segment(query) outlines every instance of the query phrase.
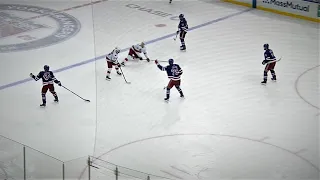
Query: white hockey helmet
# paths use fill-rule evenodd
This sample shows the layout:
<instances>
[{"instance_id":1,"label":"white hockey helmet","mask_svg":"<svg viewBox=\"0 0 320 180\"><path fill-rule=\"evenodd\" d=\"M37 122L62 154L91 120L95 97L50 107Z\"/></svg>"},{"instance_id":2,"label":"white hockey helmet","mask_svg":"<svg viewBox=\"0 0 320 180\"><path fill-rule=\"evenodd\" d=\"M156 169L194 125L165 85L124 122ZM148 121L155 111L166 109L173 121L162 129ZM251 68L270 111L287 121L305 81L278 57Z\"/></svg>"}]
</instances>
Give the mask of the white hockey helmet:
<instances>
[{"instance_id":1,"label":"white hockey helmet","mask_svg":"<svg viewBox=\"0 0 320 180\"><path fill-rule=\"evenodd\" d=\"M119 47L115 47L114 51L118 54L119 52L120 54L121 49Z\"/></svg>"}]
</instances>

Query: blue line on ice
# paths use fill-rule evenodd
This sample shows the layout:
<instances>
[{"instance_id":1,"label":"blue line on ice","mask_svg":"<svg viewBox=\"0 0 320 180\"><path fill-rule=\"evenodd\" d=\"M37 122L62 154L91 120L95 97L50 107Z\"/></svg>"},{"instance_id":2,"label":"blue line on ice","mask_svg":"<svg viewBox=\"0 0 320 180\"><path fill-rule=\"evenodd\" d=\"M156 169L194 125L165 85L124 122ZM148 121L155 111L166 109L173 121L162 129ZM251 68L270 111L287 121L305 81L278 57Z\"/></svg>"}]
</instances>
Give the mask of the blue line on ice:
<instances>
[{"instance_id":1,"label":"blue line on ice","mask_svg":"<svg viewBox=\"0 0 320 180\"><path fill-rule=\"evenodd\" d=\"M252 8L248 9L235 13L216 19L199 25L193 27L188 30L189 31L195 30L212 24L219 22L238 15L242 14L251 10L253 9L250 9ZM61 68L53 71L54 72L56 73L64 71L83 65L102 59L107 55L101 55L101 56L87 60ZM19 85L34 80L30 78L26 78L18 81L3 85L0 86L0 91L5 89ZM146 44L149 44L157 42L168 38L173 37L177 34L176 33L172 33L146 42ZM129 47L124 49L120 52L123 52L129 50Z\"/></svg>"}]
</instances>

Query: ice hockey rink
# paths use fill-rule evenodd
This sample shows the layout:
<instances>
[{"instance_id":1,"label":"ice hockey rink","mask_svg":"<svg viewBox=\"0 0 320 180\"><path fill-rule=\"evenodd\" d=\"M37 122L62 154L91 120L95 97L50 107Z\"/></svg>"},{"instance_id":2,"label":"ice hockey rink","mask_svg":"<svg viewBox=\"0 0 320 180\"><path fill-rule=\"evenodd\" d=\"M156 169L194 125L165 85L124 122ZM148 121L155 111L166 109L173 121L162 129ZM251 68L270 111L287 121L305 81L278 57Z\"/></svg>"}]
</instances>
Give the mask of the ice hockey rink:
<instances>
[{"instance_id":1,"label":"ice hockey rink","mask_svg":"<svg viewBox=\"0 0 320 180\"><path fill-rule=\"evenodd\" d=\"M175 1L171 4L166 1L92 1L26 1L2 0L0 4L1 29L0 52L0 134L34 149L26 152L27 179L61 179L60 162L65 162L67 179L86 179L88 171L84 164L89 154L99 159L95 165L102 168L92 170L93 179L113 179L112 172L103 171L103 161L157 176L158 179L190 180L241 179L319 179L319 91L319 24L273 14L217 1ZM110 81L105 81L106 67L104 56L118 46L123 50L118 58L121 62L127 55L129 46L145 41L149 58L165 61L172 57L184 70L181 87L186 99L180 99L178 92L172 88L170 102L164 102L165 92L163 88L168 82L165 72L161 72L152 61L131 61L122 69L126 78L132 84L126 84L122 76L118 76L113 68ZM23 179L23 160L21 146L0 137L0 170L7 180ZM85 102L59 86L55 86L61 102L54 104L52 94L47 94L47 108L40 108L42 84L29 78L30 73L38 73L47 63L63 85L91 102ZM277 58L283 58L276 66L278 82L272 82L270 73L266 87L260 84L263 77L263 46L267 42ZM177 16L182 13L186 17L190 30L186 36L187 52L181 52L179 39L173 40L179 22ZM31 27L18 29L5 24L8 17L17 21L23 21ZM57 159L42 155L34 150L40 151Z\"/></svg>"}]
</instances>

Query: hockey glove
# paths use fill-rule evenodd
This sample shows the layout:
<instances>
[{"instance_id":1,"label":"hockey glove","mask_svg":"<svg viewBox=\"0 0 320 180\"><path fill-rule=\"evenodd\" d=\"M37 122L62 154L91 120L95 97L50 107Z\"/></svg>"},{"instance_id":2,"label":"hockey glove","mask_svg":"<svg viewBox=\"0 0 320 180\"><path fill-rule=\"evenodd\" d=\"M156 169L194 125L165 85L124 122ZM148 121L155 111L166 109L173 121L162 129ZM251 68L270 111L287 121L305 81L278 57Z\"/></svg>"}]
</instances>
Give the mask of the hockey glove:
<instances>
[{"instance_id":1,"label":"hockey glove","mask_svg":"<svg viewBox=\"0 0 320 180\"><path fill-rule=\"evenodd\" d=\"M34 79L36 81L37 81L39 80L40 79L36 77L36 76L31 73L30 72L30 77Z\"/></svg>"},{"instance_id":2,"label":"hockey glove","mask_svg":"<svg viewBox=\"0 0 320 180\"><path fill-rule=\"evenodd\" d=\"M267 62L267 60L263 60L262 63L262 65L265 65Z\"/></svg>"},{"instance_id":3,"label":"hockey glove","mask_svg":"<svg viewBox=\"0 0 320 180\"><path fill-rule=\"evenodd\" d=\"M56 80L54 82L60 86L62 85L60 81Z\"/></svg>"}]
</instances>

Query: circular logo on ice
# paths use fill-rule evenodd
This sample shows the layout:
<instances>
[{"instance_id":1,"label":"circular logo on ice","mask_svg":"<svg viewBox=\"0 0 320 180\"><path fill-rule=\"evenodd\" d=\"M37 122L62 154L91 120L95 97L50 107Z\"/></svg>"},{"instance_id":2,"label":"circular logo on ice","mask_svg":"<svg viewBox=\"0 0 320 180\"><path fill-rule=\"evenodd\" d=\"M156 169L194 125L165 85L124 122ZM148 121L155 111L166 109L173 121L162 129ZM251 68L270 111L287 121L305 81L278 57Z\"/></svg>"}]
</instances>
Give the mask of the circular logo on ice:
<instances>
[{"instance_id":1,"label":"circular logo on ice","mask_svg":"<svg viewBox=\"0 0 320 180\"><path fill-rule=\"evenodd\" d=\"M0 4L0 53L1 53L30 50L45 47L56 44L69 39L77 34L81 28L80 22L74 17L66 13L46 8L39 7L35 6L26 5L8 4Z\"/></svg>"}]
</instances>

